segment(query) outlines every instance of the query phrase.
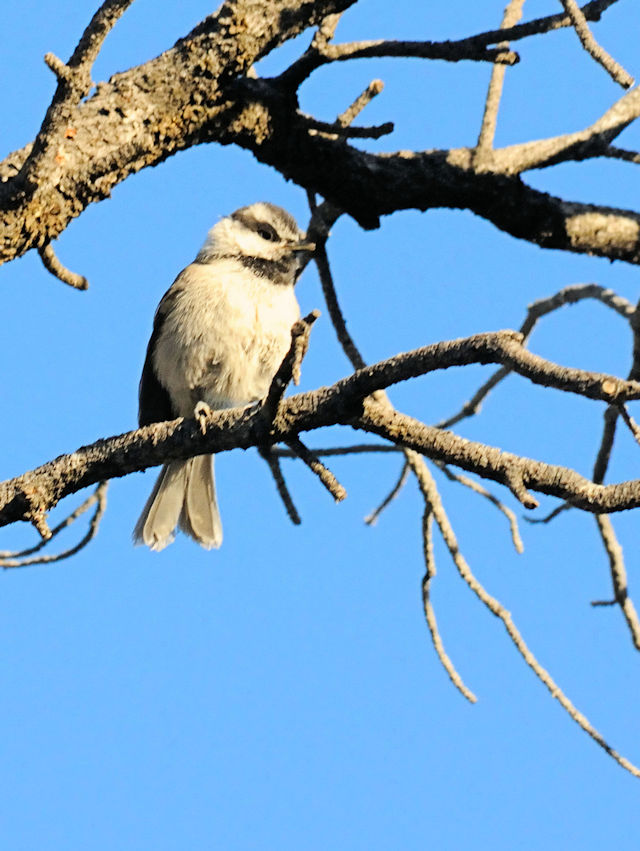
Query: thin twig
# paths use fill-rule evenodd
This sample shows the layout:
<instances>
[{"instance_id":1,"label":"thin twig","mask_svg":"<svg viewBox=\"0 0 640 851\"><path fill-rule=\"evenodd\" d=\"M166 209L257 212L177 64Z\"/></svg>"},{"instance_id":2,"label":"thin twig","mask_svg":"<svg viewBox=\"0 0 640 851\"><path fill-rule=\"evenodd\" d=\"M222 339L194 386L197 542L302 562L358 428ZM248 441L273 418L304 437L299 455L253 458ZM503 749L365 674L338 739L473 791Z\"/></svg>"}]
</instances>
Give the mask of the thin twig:
<instances>
[{"instance_id":1,"label":"thin twig","mask_svg":"<svg viewBox=\"0 0 640 851\"><path fill-rule=\"evenodd\" d=\"M328 123L307 115L301 115L301 117L307 127L310 134L317 133L331 139L346 138L364 138L377 139L392 133L394 129L394 122L386 122L381 125L377 125L366 127L351 127L345 126L337 122L333 123Z\"/></svg>"},{"instance_id":2,"label":"thin twig","mask_svg":"<svg viewBox=\"0 0 640 851\"><path fill-rule=\"evenodd\" d=\"M596 515L596 521L601 538L608 556L613 587L614 601L620 606L629 629L635 649L640 650L640 622L632 600L628 594L627 577L622 548L617 540L611 518L605 515Z\"/></svg>"},{"instance_id":3,"label":"thin twig","mask_svg":"<svg viewBox=\"0 0 640 851\"><path fill-rule=\"evenodd\" d=\"M94 14L89 24L85 30L68 63L69 67L77 67L81 65L92 65L98 55L106 37L117 22L134 0L106 0Z\"/></svg>"},{"instance_id":4,"label":"thin twig","mask_svg":"<svg viewBox=\"0 0 640 851\"><path fill-rule=\"evenodd\" d=\"M610 518L604 515L595 515L598 531L608 557L613 588L614 598L612 602L619 605L630 632L632 641L636 649L640 650L640 623L633 602L628 593L625 563L622 548L618 541L613 524ZM604 425L602 438L594 467L593 478L595 482L603 482L609 465L619 415L621 415L637 442L640 442L638 426L629 414L624 404L607 406L604 416ZM629 378L633 380L640 375L640 303L629 313L630 325L633 333L632 364L628 374Z\"/></svg>"},{"instance_id":5,"label":"thin twig","mask_svg":"<svg viewBox=\"0 0 640 851\"><path fill-rule=\"evenodd\" d=\"M0 551L0 560L9 559L20 560L39 551L44 547L55 537L62 531L67 528L96 502L100 497L100 489L104 487L106 491L106 481L98 485L92 494L91 494L72 512L52 529L50 538L46 540L41 539L36 545L20 551Z\"/></svg>"},{"instance_id":6,"label":"thin twig","mask_svg":"<svg viewBox=\"0 0 640 851\"><path fill-rule=\"evenodd\" d=\"M267 396L260 407L262 439L258 450L268 465L280 496L289 517L294 525L300 525L301 519L285 481L278 456L274 453L270 433L284 394L292 380L297 384L300 378L300 367L307 350L309 337L312 326L319 316L319 311L315 310L292 325L290 347L272 381Z\"/></svg>"},{"instance_id":7,"label":"thin twig","mask_svg":"<svg viewBox=\"0 0 640 851\"><path fill-rule=\"evenodd\" d=\"M513 544L516 551L520 554L524 552L524 546L519 532L518 523L515 513L492 493L479 483L461 474L454 473L446 464L437 464L438 467L450 481L454 481L464 486L481 495L491 502L507 518L509 525Z\"/></svg>"},{"instance_id":8,"label":"thin twig","mask_svg":"<svg viewBox=\"0 0 640 851\"><path fill-rule=\"evenodd\" d=\"M560 13L535 19L523 24L487 31L462 39L443 42L391 42L383 40L336 45L329 44L334 34L336 21L332 21L332 27L321 36L318 30L309 49L279 77L280 84L295 89L316 70L329 62L377 56L407 56L454 61L468 60L513 63L517 60L517 54L503 48L488 49L490 45L503 42L510 42L572 26L571 18L566 14ZM618 0L592 0L581 8L586 19L597 21L605 10ZM327 18L336 19L340 16L334 15Z\"/></svg>"},{"instance_id":9,"label":"thin twig","mask_svg":"<svg viewBox=\"0 0 640 851\"><path fill-rule=\"evenodd\" d=\"M619 406L611 405L605 409L604 418L604 425L602 437L594 465L592 477L594 482L599 483L603 482L605 477L610 460L617 427L617 423L620 410Z\"/></svg>"},{"instance_id":10,"label":"thin twig","mask_svg":"<svg viewBox=\"0 0 640 851\"><path fill-rule=\"evenodd\" d=\"M485 383L481 385L471 398L462 407L457 413L436 423L437 428L447 429L466 418L476 415L481 409L481 404L491 391L494 388L505 378L511 373L510 367L501 367L495 371Z\"/></svg>"},{"instance_id":11,"label":"thin twig","mask_svg":"<svg viewBox=\"0 0 640 851\"><path fill-rule=\"evenodd\" d=\"M487 44L493 44L503 41L510 42L572 26L571 18L567 14L559 13L553 15L541 17L528 22L510 27L487 31L468 38L467 40L476 43ZM599 21L602 14L606 9L619 0L593 0L584 5L581 10L587 20Z\"/></svg>"},{"instance_id":12,"label":"thin twig","mask_svg":"<svg viewBox=\"0 0 640 851\"><path fill-rule=\"evenodd\" d=\"M334 447L312 448L313 453L318 457L324 457L341 456L357 454L379 453L386 454L397 454L403 451L397 446L388 444L372 443L366 443L339 447ZM279 447L274 447L274 452L278 457L283 458L290 459L298 457L295 452Z\"/></svg>"},{"instance_id":13,"label":"thin twig","mask_svg":"<svg viewBox=\"0 0 640 851\"><path fill-rule=\"evenodd\" d=\"M330 318L344 352L354 368L359 369L364 368L366 364L347 328L346 321L340 307L330 268L328 257L326 251L326 242L321 240L317 243L314 258L319 274L322 289Z\"/></svg>"},{"instance_id":14,"label":"thin twig","mask_svg":"<svg viewBox=\"0 0 640 851\"><path fill-rule=\"evenodd\" d=\"M456 62L465 60L478 61L487 61L511 66L518 62L518 55L502 45L493 48L481 46L468 40L436 42L429 41L391 40L380 39L359 41L337 44L330 44L323 48L320 55L325 62L344 61L361 58L416 58Z\"/></svg>"},{"instance_id":15,"label":"thin twig","mask_svg":"<svg viewBox=\"0 0 640 851\"><path fill-rule=\"evenodd\" d=\"M524 481L524 477L521 470L505 468L504 483L523 506L531 511L539 506L539 502L530 492L527 488Z\"/></svg>"},{"instance_id":16,"label":"thin twig","mask_svg":"<svg viewBox=\"0 0 640 851\"><path fill-rule=\"evenodd\" d=\"M608 307L625 319L630 320L635 310L635 306L630 301L611 290L594 283L585 283L583 284L574 284L563 288L551 296L539 299L528 306L527 315L520 329L525 338L528 338L540 318L566 305L574 305L586 299L593 299Z\"/></svg>"},{"instance_id":17,"label":"thin twig","mask_svg":"<svg viewBox=\"0 0 640 851\"><path fill-rule=\"evenodd\" d=\"M636 310L633 304L612 290L593 283L569 285L551 296L539 299L528 306L526 316L519 330L523 337L523 343L529 338L538 321L544 316L566 305L573 305L586 299L594 299L613 310L625 319L630 320ZM449 428L464 419L476 415L480 411L482 402L497 385L511 373L511 368L504 366L495 371L490 377L463 406L457 413L437 423L438 428ZM540 522L535 519L530 522Z\"/></svg>"},{"instance_id":18,"label":"thin twig","mask_svg":"<svg viewBox=\"0 0 640 851\"><path fill-rule=\"evenodd\" d=\"M625 93L616 101L595 121L583 129L556 136L515 144L487 151L483 160L483 169L492 173L515 176L532 169L542 169L565 162L578 161L609 156L611 143L640 116L640 92L635 87ZM455 151L456 163L467 168L473 161L473 151L464 148ZM571 215L567 221L571 223Z\"/></svg>"},{"instance_id":19,"label":"thin twig","mask_svg":"<svg viewBox=\"0 0 640 851\"><path fill-rule=\"evenodd\" d=\"M106 509L106 495L108 482L104 481L99 484L93 494L88 498L73 512L52 530L50 538L29 549L14 553L0 552L0 567L6 569L53 563L61 561L74 555L86 546L97 534L101 520ZM74 546L58 554L46 554L29 558L24 557L38 551L63 529L67 527L94 503L97 503L96 509L90 521L89 528L81 540Z\"/></svg>"},{"instance_id":20,"label":"thin twig","mask_svg":"<svg viewBox=\"0 0 640 851\"><path fill-rule=\"evenodd\" d=\"M375 525L381 514L397 497L406 483L410 472L410 467L405 458L400 474L392 488L382 501L365 519L365 523L371 526Z\"/></svg>"},{"instance_id":21,"label":"thin twig","mask_svg":"<svg viewBox=\"0 0 640 851\"><path fill-rule=\"evenodd\" d=\"M440 661L448 675L451 681L464 697L472 703L476 703L477 699L474 693L465 685L445 650L439 631L435 613L430 596L430 585L436 574L436 566L433 545L432 525L433 513L429 505L425 504L422 523L423 547L426 571L422 581L422 595L424 612L434 648Z\"/></svg>"},{"instance_id":22,"label":"thin twig","mask_svg":"<svg viewBox=\"0 0 640 851\"><path fill-rule=\"evenodd\" d=\"M516 53L501 47L493 48L473 39L464 39L457 41L401 41L380 39L333 44L315 38L308 50L288 67L278 78L278 85L289 90L295 90L318 69L330 63L369 58L415 58L455 62L464 61L481 61L513 65L519 61Z\"/></svg>"},{"instance_id":23,"label":"thin twig","mask_svg":"<svg viewBox=\"0 0 640 851\"><path fill-rule=\"evenodd\" d=\"M312 40L311 47L315 50L320 50L333 39L339 22L341 17L341 13L334 13L328 15L323 19Z\"/></svg>"},{"instance_id":24,"label":"thin twig","mask_svg":"<svg viewBox=\"0 0 640 851\"><path fill-rule=\"evenodd\" d=\"M590 30L583 12L574 0L561 0L563 6L571 21L583 47L609 74L613 80L625 88L630 88L634 83L633 77L606 51L596 42Z\"/></svg>"},{"instance_id":25,"label":"thin twig","mask_svg":"<svg viewBox=\"0 0 640 851\"><path fill-rule=\"evenodd\" d=\"M54 276L64 283L74 288L81 290L87 290L89 286L88 280L83 276L73 272L65 267L60 261L55 253L50 242L38 249L39 255L46 269Z\"/></svg>"},{"instance_id":26,"label":"thin twig","mask_svg":"<svg viewBox=\"0 0 640 851\"><path fill-rule=\"evenodd\" d=\"M383 91L384 87L383 81L379 79L374 79L360 95L354 100L352 104L337 117L336 123L344 127L350 125L353 121L370 102Z\"/></svg>"},{"instance_id":27,"label":"thin twig","mask_svg":"<svg viewBox=\"0 0 640 851\"><path fill-rule=\"evenodd\" d=\"M506 65L496 63L493 67L486 97L483 118L474 157L476 167L481 168L483 156L492 149L496 130L498 112L503 88ZM510 0L504 12L501 29L513 27L521 17L524 0ZM497 46L501 49L507 51L509 47L509 41L503 41Z\"/></svg>"},{"instance_id":28,"label":"thin twig","mask_svg":"<svg viewBox=\"0 0 640 851\"><path fill-rule=\"evenodd\" d=\"M530 517L525 515L522 519L531 524L546 524L550 522L558 516L568 510L572 509L574 506L567 502L565 502L553 509L550 513L545 516L540 518Z\"/></svg>"},{"instance_id":29,"label":"thin twig","mask_svg":"<svg viewBox=\"0 0 640 851\"><path fill-rule=\"evenodd\" d=\"M640 152L621 148L614 146L608 146L602 153L603 156L613 158L620 159L637 164L640 163Z\"/></svg>"},{"instance_id":30,"label":"thin twig","mask_svg":"<svg viewBox=\"0 0 640 851\"><path fill-rule=\"evenodd\" d=\"M640 444L640 428L628 411L625 405L619 405L619 411L624 421L632 435L636 443Z\"/></svg>"},{"instance_id":31,"label":"thin twig","mask_svg":"<svg viewBox=\"0 0 640 851\"><path fill-rule=\"evenodd\" d=\"M526 663L575 722L611 757L634 776L640 778L640 770L624 757L617 753L574 705L533 655L513 621L509 612L493 597L484 588L474 575L459 549L456 537L445 511L434 481L426 465L416 465L415 470L424 497L430 508L459 574L477 597L494 615L500 619L516 648Z\"/></svg>"},{"instance_id":32,"label":"thin twig","mask_svg":"<svg viewBox=\"0 0 640 851\"><path fill-rule=\"evenodd\" d=\"M337 502L344 500L347 495L345 488L340 484L334 475L319 459L316 454L309 449L297 436L286 441L287 445L293 453L302 460L311 471L318 477L320 481Z\"/></svg>"},{"instance_id":33,"label":"thin twig","mask_svg":"<svg viewBox=\"0 0 640 851\"><path fill-rule=\"evenodd\" d=\"M300 525L302 521L294 503L284 477L278 457L272 453L270 446L265 446L259 450L261 455L267 463L269 467L279 495L289 518L294 525Z\"/></svg>"},{"instance_id":34,"label":"thin twig","mask_svg":"<svg viewBox=\"0 0 640 851\"><path fill-rule=\"evenodd\" d=\"M270 429L281 401L288 386L293 381L296 385L299 381L301 363L306 353L311 327L320 315L319 310L313 310L305 317L294 323L291 330L291 342L290 347L272 381L267 395L261 407L265 419Z\"/></svg>"}]
</instances>

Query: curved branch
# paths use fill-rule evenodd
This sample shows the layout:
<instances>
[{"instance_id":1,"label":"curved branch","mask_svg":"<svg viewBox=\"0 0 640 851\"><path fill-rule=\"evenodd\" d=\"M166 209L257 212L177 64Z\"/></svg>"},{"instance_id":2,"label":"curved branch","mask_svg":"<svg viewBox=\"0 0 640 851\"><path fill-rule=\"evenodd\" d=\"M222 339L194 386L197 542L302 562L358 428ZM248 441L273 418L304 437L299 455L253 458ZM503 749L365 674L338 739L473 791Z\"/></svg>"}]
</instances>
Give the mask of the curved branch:
<instances>
[{"instance_id":1,"label":"curved branch","mask_svg":"<svg viewBox=\"0 0 640 851\"><path fill-rule=\"evenodd\" d=\"M565 138L549 153L547 141L520 146L517 151L492 152L497 161L490 172L479 174L471 168L468 149L374 155L353 148L344 141L309 133L308 121L298 112L295 94L275 81L250 79L245 76L256 61L278 45L352 5L356 0L230 0L162 55L97 85L94 95L77 103L54 135L53 156L38 160L39 145L28 145L0 162L0 264L55 239L89 204L103 199L129 175L194 145L210 142L240 145L287 178L321 195L369 229L378 225L380 216L404 209L458 208L471 210L511 235L543 246L640 263L640 215L633 211L569 202L532 189L513 176L514 161L520 170L530 161L550 163L549 156L576 156L582 142ZM610 140L630 113L610 115L598 138ZM28 159L40 163L36 187L27 178L31 166L20 172ZM590 4L598 14L607 4ZM511 32L499 36L515 37Z\"/></svg>"},{"instance_id":2,"label":"curved branch","mask_svg":"<svg viewBox=\"0 0 640 851\"><path fill-rule=\"evenodd\" d=\"M640 506L640 480L608 485L595 484L570 469L524 458L429 426L393 410L385 401L378 402L372 394L395 383L433 371L473 363L507 363L512 369L533 382L608 403L640 398L640 383L556 365L530 353L519 342L520 334L501 331L428 346L359 370L334 385L283 399L274 418L269 437L274 444L292 442L300 433L338 424L377 434L394 443L511 487L515 478L526 488L567 500L575 506L591 512L606 513ZM19 520L43 518L62 498L92 484L174 460L240 448L265 445L264 411L253 409L229 409L206 417L204 434L201 420L177 420L155 424L86 446L0 485L0 527Z\"/></svg>"},{"instance_id":3,"label":"curved branch","mask_svg":"<svg viewBox=\"0 0 640 851\"><path fill-rule=\"evenodd\" d=\"M227 142L228 127L233 125L236 106L225 91L228 82L247 72L253 64L276 46L319 23L326 15L349 8L356 0L230 0L166 52L147 63L113 76L108 83L99 83L93 96L82 102L90 83L87 69L100 40L78 47L81 63L70 72L78 84L69 94L67 82L61 81L36 142L8 156L0 166L0 263L8 261L57 237L89 204L104 199L118 183L144 167L155 165L180 150L209 141ZM108 0L103 7L125 8L128 0ZM59 133L68 128L74 133Z\"/></svg>"},{"instance_id":4,"label":"curved branch","mask_svg":"<svg viewBox=\"0 0 640 851\"><path fill-rule=\"evenodd\" d=\"M571 19L574 28L584 48L592 57L597 62L609 73L613 80L625 88L631 87L634 83L633 77L596 42L589 28L584 14L575 0L561 0L565 10Z\"/></svg>"}]
</instances>

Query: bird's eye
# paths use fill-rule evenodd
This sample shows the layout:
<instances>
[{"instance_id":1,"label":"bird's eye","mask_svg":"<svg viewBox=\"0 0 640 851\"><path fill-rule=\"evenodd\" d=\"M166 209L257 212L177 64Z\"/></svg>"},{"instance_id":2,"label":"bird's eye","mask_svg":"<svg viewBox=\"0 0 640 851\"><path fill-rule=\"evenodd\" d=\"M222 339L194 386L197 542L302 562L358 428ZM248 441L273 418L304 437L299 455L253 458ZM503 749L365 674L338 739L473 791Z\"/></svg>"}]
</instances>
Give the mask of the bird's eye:
<instances>
[{"instance_id":1,"label":"bird's eye","mask_svg":"<svg viewBox=\"0 0 640 851\"><path fill-rule=\"evenodd\" d=\"M277 234L273 228L269 226L261 226L258 230L259 236L267 241L278 241L278 237Z\"/></svg>"}]
</instances>

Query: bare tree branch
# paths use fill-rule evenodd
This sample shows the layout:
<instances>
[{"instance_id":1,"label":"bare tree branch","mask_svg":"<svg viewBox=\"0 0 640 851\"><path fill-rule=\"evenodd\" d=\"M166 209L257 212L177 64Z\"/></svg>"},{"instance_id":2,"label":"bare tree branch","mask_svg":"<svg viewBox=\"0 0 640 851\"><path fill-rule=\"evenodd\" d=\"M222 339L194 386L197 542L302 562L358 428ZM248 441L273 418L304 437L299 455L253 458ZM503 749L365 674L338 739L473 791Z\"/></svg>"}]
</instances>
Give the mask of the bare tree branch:
<instances>
[{"instance_id":1,"label":"bare tree branch","mask_svg":"<svg viewBox=\"0 0 640 851\"><path fill-rule=\"evenodd\" d=\"M572 305L586 299L594 299L609 307L629 321L635 313L635 307L627 300L612 291L595 284L594 283L569 285L551 296L537 300L528 307L527 314L519 330L525 342L529 338L537 323L542 317L566 305ZM476 415L480 411L482 402L495 387L511 373L511 368L501 367L482 385L457 413L439 422L437 426L441 428L449 428L466 418Z\"/></svg>"},{"instance_id":2,"label":"bare tree branch","mask_svg":"<svg viewBox=\"0 0 640 851\"><path fill-rule=\"evenodd\" d=\"M90 543L96 536L107 505L106 497L108 482L101 482L90 496L77 508L53 529L49 538L41 540L37 545L19 552L0 551L0 568L19 568L37 565L49 564L61 561L74 555ZM80 541L75 545L60 553L54 554L47 553L37 556L32 555L41 550L58 534L69 526L95 503L96 509L91 519L88 530Z\"/></svg>"},{"instance_id":3,"label":"bare tree branch","mask_svg":"<svg viewBox=\"0 0 640 851\"><path fill-rule=\"evenodd\" d=\"M485 152L483 168L487 171L509 175L516 175L532 169L542 169L561 162L578 161L601 156L613 156L616 150L609 143L640 116L640 96L637 88L625 94L594 122L582 130L558 136L513 145ZM451 160L462 166L470 164L473 157L473 149L455 149L451 154ZM628 153L624 158L633 159Z\"/></svg>"},{"instance_id":4,"label":"bare tree branch","mask_svg":"<svg viewBox=\"0 0 640 851\"><path fill-rule=\"evenodd\" d=\"M476 147L474 153L474 163L478 169L483 169L486 153L492 149L495 135L497 120L497 115L502 94L505 71L504 65L496 63L493 68L486 98L482 123ZM510 28L516 24L522 15L524 0L510 0L505 10L502 22L502 29ZM507 51L510 45L506 41L500 43L499 47Z\"/></svg>"},{"instance_id":5,"label":"bare tree branch","mask_svg":"<svg viewBox=\"0 0 640 851\"><path fill-rule=\"evenodd\" d=\"M271 446L263 446L259 451L269 467L273 479L277 490L289 518L294 525L300 525L302 521L294 503L282 471L278 456L276 456Z\"/></svg>"},{"instance_id":6,"label":"bare tree branch","mask_svg":"<svg viewBox=\"0 0 640 851\"><path fill-rule=\"evenodd\" d=\"M510 42L572 26L572 19L566 14L560 13L535 19L523 24L517 24L508 28L503 28L487 31L465 39L473 43L487 45L504 41ZM599 21L603 12L619 0L593 0L580 8L586 20Z\"/></svg>"},{"instance_id":7,"label":"bare tree branch","mask_svg":"<svg viewBox=\"0 0 640 851\"><path fill-rule=\"evenodd\" d=\"M89 283L85 277L73 272L65 267L60 261L55 253L50 242L38 249L39 254L43 264L48 271L62 282L77 289L82 290L88 289Z\"/></svg>"},{"instance_id":8,"label":"bare tree branch","mask_svg":"<svg viewBox=\"0 0 640 851\"><path fill-rule=\"evenodd\" d=\"M633 86L634 80L595 40L589 28L584 14L575 0L561 0L566 12L571 19L574 28L585 50L609 73L613 80L625 88Z\"/></svg>"},{"instance_id":9,"label":"bare tree branch","mask_svg":"<svg viewBox=\"0 0 640 851\"><path fill-rule=\"evenodd\" d=\"M289 179L322 196L366 227L377 227L380 217L401 209L458 208L471 210L511 235L543 246L640 263L640 216L634 211L570 202L532 189L516 178L521 171L570 158L605 155L611 140L639 114L635 90L585 132L490 152L491 163L483 162L482 174L474 172L471 149L373 155L309 129L308 120L298 111L296 96L278 80L251 79L247 73L257 61L276 46L353 4L354 0L317 0L312 4L300 4L298 0L282 0L274 16L272 0L230 0L161 56L99 84L87 100L61 95L64 115L54 108L37 142L9 155L0 165L0 262L5 262L55 239L89 204L105 198L125 177L192 145L213 141L242 146ZM487 43L498 34L512 38L533 30L514 28L473 37ZM548 31L569 21L567 15L540 20L537 31ZM590 16L596 18L610 3L587 4ZM39 162L37 185L28 177ZM90 59L99 45L99 38L87 55ZM102 8L125 8L115 1ZM68 83L61 81L59 89L68 93Z\"/></svg>"},{"instance_id":10,"label":"bare tree branch","mask_svg":"<svg viewBox=\"0 0 640 851\"><path fill-rule=\"evenodd\" d=\"M284 85L296 88L318 68L331 61L343 61L355 58L388 57L413 57L452 61L470 60L498 62L512 65L517 59L517 55L507 49L487 50L488 45L500 42L508 42L542 34L573 25L571 17L566 14L557 14L536 19L526 23L488 31L462 39L442 42L432 42L389 41L381 40L334 45L329 43L334 34L338 16L330 16L332 29L321 34L319 30L309 50L286 70L280 78ZM595 0L584 5L581 10L586 20L598 21L602 13L617 0Z\"/></svg>"},{"instance_id":11,"label":"bare tree branch","mask_svg":"<svg viewBox=\"0 0 640 851\"><path fill-rule=\"evenodd\" d=\"M523 349L516 332L496 332L429 346L369 366L330 386L282 400L270 431L270 443L286 442L300 433L331 425L344 424L382 436L396 444L512 487L518 479L524 488L569 500L576 506L591 512L612 512L640 506L640 482L632 481L606 486L594 483L566 468L526 459L427 425L392 410L385 400L371 395L395 383L433 371L471 363L505 362L515 371L533 382L609 403L640 398L640 383L597 373L560 367ZM0 483L0 526L23 519L42 518L61 498L99 481L120 476L171 460L265 444L264 413L261 408L223 410L206 417L206 433L202 434L200 421L181 419L149 426L81 448L17 478Z\"/></svg>"},{"instance_id":12,"label":"bare tree branch","mask_svg":"<svg viewBox=\"0 0 640 851\"><path fill-rule=\"evenodd\" d=\"M365 519L365 523L371 526L375 525L382 512L395 500L406 483L410 472L410 467L405 458L399 477L392 488L382 501Z\"/></svg>"},{"instance_id":13,"label":"bare tree branch","mask_svg":"<svg viewBox=\"0 0 640 851\"><path fill-rule=\"evenodd\" d=\"M446 465L440 464L436 464L450 481L454 481L468 488L484 497L500 511L507 518L509 525L513 544L516 551L520 554L524 552L524 546L519 531L517 518L513 511L494 495L479 483L465 476L453 472Z\"/></svg>"},{"instance_id":14,"label":"bare tree branch","mask_svg":"<svg viewBox=\"0 0 640 851\"><path fill-rule=\"evenodd\" d=\"M468 564L460 552L454 531L449 521L432 478L424 464L416 473L427 504L431 510L456 567L459 573L469 587L478 598L494 615L500 619L516 648L527 664L569 715L598 745L622 767L636 777L640 777L640 770L614 750L581 712L577 709L535 657L525 642L508 611L493 597L485 589L473 574Z\"/></svg>"},{"instance_id":15,"label":"bare tree branch","mask_svg":"<svg viewBox=\"0 0 640 851\"><path fill-rule=\"evenodd\" d=\"M436 653L451 681L464 697L472 703L476 703L477 699L474 693L465 685L450 658L446 652L439 632L435 612L431 600L431 583L436 574L436 566L433 548L433 537L432 533L433 513L431 506L427 504L424 511L422 524L423 538L423 547L426 571L422 581L422 594L425 617Z\"/></svg>"},{"instance_id":16,"label":"bare tree branch","mask_svg":"<svg viewBox=\"0 0 640 851\"><path fill-rule=\"evenodd\" d=\"M640 622L633 602L628 594L627 577L622 549L616 537L611 518L605 515L596 515L596 522L608 556L614 595L614 602L620 606L627 624L633 643L637 650L640 650Z\"/></svg>"}]
</instances>

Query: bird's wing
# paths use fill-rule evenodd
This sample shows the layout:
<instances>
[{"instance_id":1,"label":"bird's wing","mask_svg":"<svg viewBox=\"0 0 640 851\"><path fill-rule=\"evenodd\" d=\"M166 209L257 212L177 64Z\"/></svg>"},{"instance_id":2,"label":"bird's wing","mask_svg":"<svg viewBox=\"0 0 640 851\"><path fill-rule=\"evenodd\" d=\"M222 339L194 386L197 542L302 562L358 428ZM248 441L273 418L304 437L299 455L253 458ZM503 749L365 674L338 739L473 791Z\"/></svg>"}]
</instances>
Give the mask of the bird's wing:
<instances>
[{"instance_id":1,"label":"bird's wing","mask_svg":"<svg viewBox=\"0 0 640 851\"><path fill-rule=\"evenodd\" d=\"M173 285L163 297L155 314L153 329L148 345L139 388L139 426L143 426L176 418L178 415L174 409L168 392L157 378L153 364L153 353L166 316L177 295L177 289Z\"/></svg>"}]
</instances>

